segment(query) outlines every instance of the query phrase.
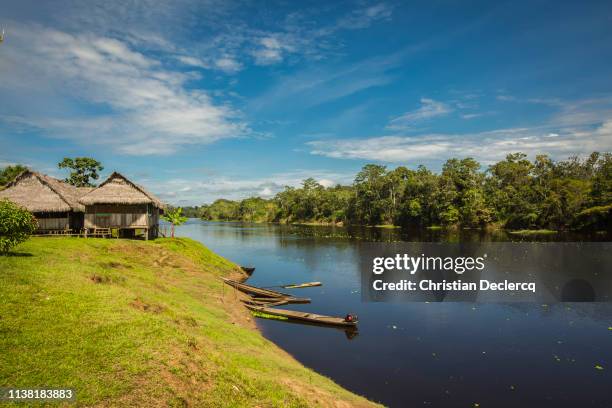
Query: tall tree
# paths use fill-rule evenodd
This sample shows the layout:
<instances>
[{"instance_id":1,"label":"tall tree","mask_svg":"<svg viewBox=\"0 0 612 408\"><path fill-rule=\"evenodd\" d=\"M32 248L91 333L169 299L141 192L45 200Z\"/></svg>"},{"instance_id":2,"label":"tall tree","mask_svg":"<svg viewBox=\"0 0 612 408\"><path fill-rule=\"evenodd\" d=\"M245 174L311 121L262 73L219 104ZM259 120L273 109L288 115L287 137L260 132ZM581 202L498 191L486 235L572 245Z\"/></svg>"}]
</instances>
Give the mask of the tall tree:
<instances>
[{"instance_id":1,"label":"tall tree","mask_svg":"<svg viewBox=\"0 0 612 408\"><path fill-rule=\"evenodd\" d=\"M62 169L66 168L71 170L70 175L64 181L77 187L96 187L91 180L97 180L99 176L98 172L104 169L100 162L92 158L86 157L78 157L76 158L64 158L62 162L58 163L58 167Z\"/></svg>"},{"instance_id":2,"label":"tall tree","mask_svg":"<svg viewBox=\"0 0 612 408\"><path fill-rule=\"evenodd\" d=\"M380 224L384 217L384 210L386 207L388 195L385 187L387 187L386 178L387 173L386 166L371 164L366 164L356 176L354 181L355 193L352 205L351 214L357 223L371 225Z\"/></svg>"}]
</instances>

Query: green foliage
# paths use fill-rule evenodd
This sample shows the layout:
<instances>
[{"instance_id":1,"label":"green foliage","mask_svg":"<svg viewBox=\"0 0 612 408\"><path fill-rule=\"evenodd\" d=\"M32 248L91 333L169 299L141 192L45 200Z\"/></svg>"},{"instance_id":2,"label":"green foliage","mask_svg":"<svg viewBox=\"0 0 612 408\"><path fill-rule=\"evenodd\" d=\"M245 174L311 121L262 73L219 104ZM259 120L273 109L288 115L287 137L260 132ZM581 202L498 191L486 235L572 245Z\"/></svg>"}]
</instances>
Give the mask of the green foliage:
<instances>
[{"instance_id":1,"label":"green foliage","mask_svg":"<svg viewBox=\"0 0 612 408\"><path fill-rule=\"evenodd\" d=\"M189 218L200 218L202 215L202 211L203 207L195 206L185 206L181 207L183 211L183 215Z\"/></svg>"},{"instance_id":2,"label":"green foliage","mask_svg":"<svg viewBox=\"0 0 612 408\"><path fill-rule=\"evenodd\" d=\"M74 159L68 158L64 158L62 162L58 163L58 167L62 169L66 168L71 170L69 177L65 179L66 182L77 187L96 187L91 180L97 180L99 176L98 172L104 169L100 162L92 158L84 157L78 157Z\"/></svg>"},{"instance_id":3,"label":"green foliage","mask_svg":"<svg viewBox=\"0 0 612 408\"><path fill-rule=\"evenodd\" d=\"M32 233L36 230L37 226L36 220L33 215L26 210L18 206L7 200L0 200L0 254L6 254L14 247L21 243L26 241Z\"/></svg>"},{"instance_id":4,"label":"green foliage","mask_svg":"<svg viewBox=\"0 0 612 408\"><path fill-rule=\"evenodd\" d=\"M8 166L0 171L0 189L8 184L15 179L15 177L27 169L28 168L24 166L19 164L12 166Z\"/></svg>"},{"instance_id":5,"label":"green foliage","mask_svg":"<svg viewBox=\"0 0 612 408\"><path fill-rule=\"evenodd\" d=\"M178 208L167 209L163 215L162 214L162 219L166 220L172 224L172 228L171 235L174 239L175 226L179 226L186 222L188 218L182 215L182 207L176 207Z\"/></svg>"},{"instance_id":6,"label":"green foliage","mask_svg":"<svg viewBox=\"0 0 612 408\"><path fill-rule=\"evenodd\" d=\"M573 226L577 229L582 229L603 230L612 231L612 204L604 206L597 206L588 208L578 213L573 221Z\"/></svg>"},{"instance_id":7,"label":"green foliage","mask_svg":"<svg viewBox=\"0 0 612 408\"><path fill-rule=\"evenodd\" d=\"M219 199L209 205L204 205L201 207L201 213L200 217L207 220L216 221L232 221L239 220L239 211L240 203L238 202L225 199Z\"/></svg>"},{"instance_id":8,"label":"green foliage","mask_svg":"<svg viewBox=\"0 0 612 408\"><path fill-rule=\"evenodd\" d=\"M402 166L389 170L384 166L367 163L357 175L351 186L325 187L312 178L304 180L301 188L287 187L272 199L250 198L240 201L218 200L208 206L201 207L202 218L212 220L237 220L257 222L318 223L338 223L362 225L429 226L455 226L479 228L493 223L512 229L610 228L610 214L605 208L612 203L612 154L595 152L585 159L571 156L568 160L556 162L545 155L538 155L532 163L523 153L514 153L483 171L479 163L472 158L450 159L444 164L439 175L422 166L412 170Z\"/></svg>"}]
</instances>

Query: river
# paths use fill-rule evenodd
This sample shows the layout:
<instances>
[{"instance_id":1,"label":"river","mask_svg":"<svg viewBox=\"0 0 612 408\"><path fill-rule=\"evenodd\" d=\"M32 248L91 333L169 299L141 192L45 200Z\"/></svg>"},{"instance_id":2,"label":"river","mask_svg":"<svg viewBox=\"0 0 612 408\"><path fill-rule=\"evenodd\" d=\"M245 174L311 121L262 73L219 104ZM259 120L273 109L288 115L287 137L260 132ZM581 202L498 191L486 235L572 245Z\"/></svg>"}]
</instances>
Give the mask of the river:
<instances>
[{"instance_id":1,"label":"river","mask_svg":"<svg viewBox=\"0 0 612 408\"><path fill-rule=\"evenodd\" d=\"M358 332L257 318L257 324L264 335L304 364L358 394L391 407L505 407L528 406L609 407L612 381L612 304L608 298L597 297L595 302L448 302L366 301L363 295L363 245L369 243L392 246L396 242L468 242L478 244L522 239L502 232L488 233L477 231L408 231L368 228L348 229L342 228L206 222L191 218L186 224L177 228L177 234L198 240L219 254L241 265L253 265L257 269L247 283L265 287L297 282L322 281L321 287L284 291L312 298L312 304L286 306L293 309L333 315L357 314L360 320ZM581 259L573 263L564 260L556 264L560 274L578 271L605 278L596 285L610 285L611 264L605 264L604 270L580 267ZM609 237L559 234L528 239L551 241L605 240ZM544 248L537 257L559 259L558 250ZM521 265L519 257L516 267L528 269L534 265ZM525 245L543 245L534 241Z\"/></svg>"}]
</instances>

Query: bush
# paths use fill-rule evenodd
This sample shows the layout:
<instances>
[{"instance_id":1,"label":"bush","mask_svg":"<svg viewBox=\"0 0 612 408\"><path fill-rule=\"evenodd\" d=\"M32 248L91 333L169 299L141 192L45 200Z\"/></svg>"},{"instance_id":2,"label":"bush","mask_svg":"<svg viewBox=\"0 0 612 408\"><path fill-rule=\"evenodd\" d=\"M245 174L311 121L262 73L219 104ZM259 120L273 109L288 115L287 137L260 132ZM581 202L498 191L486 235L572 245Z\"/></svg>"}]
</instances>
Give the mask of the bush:
<instances>
[{"instance_id":1,"label":"bush","mask_svg":"<svg viewBox=\"0 0 612 408\"><path fill-rule=\"evenodd\" d=\"M573 222L573 227L577 229L586 229L605 230L612 231L612 204L604 206L597 206L585 209L577 214Z\"/></svg>"},{"instance_id":2,"label":"bush","mask_svg":"<svg viewBox=\"0 0 612 408\"><path fill-rule=\"evenodd\" d=\"M32 233L37 229L37 223L35 217L28 211L7 200L0 200L0 254L5 254L14 247L27 240Z\"/></svg>"}]
</instances>

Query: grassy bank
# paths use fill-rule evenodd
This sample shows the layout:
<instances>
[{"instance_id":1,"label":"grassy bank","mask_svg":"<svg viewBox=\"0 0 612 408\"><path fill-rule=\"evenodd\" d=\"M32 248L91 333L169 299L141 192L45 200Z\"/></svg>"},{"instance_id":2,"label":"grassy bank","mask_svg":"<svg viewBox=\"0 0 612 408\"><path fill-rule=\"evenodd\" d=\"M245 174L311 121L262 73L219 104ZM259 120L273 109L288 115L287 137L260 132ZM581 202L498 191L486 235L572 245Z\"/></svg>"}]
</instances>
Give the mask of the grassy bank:
<instances>
[{"instance_id":1,"label":"grassy bank","mask_svg":"<svg viewBox=\"0 0 612 408\"><path fill-rule=\"evenodd\" d=\"M253 318L240 304L234 292L224 287L219 277L240 273L237 267L194 241L186 239L162 239L150 242L68 238L35 238L20 246L14 255L0 258L0 385L21 387L74 387L80 405L115 406L369 406L369 402L343 389L328 379L304 367L287 354L261 336L254 326Z\"/></svg>"}]
</instances>

